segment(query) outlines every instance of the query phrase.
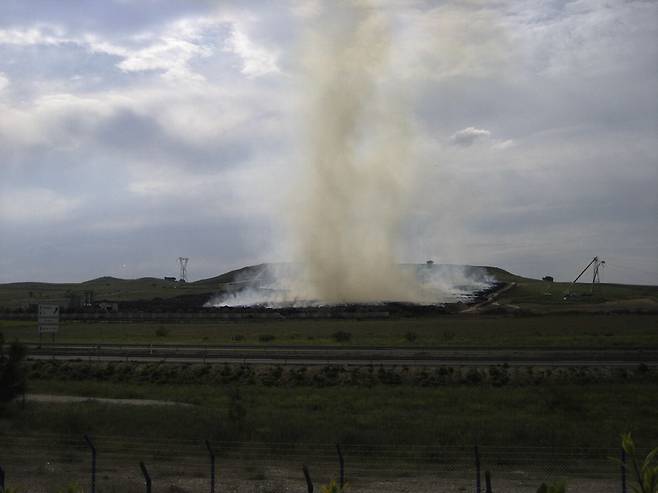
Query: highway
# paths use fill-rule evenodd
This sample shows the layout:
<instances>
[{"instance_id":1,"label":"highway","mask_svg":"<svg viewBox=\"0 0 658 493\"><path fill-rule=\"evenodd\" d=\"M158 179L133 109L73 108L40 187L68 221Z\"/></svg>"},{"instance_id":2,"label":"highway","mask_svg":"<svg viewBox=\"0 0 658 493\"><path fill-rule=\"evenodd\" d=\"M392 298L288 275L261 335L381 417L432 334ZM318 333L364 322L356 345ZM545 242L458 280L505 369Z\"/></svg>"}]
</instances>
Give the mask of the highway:
<instances>
[{"instance_id":1,"label":"highway","mask_svg":"<svg viewBox=\"0 0 658 493\"><path fill-rule=\"evenodd\" d=\"M658 350L637 348L623 349L569 348L483 348L461 347L447 348L425 347L413 348L350 346L280 346L250 345L200 346L176 345L50 344L28 344L28 359L84 360L95 361L127 361L191 363L285 365L299 365L308 366L333 364L363 366L367 365L386 366L485 366L506 364L510 366L579 367L634 367L643 363L649 366L658 366Z\"/></svg>"}]
</instances>

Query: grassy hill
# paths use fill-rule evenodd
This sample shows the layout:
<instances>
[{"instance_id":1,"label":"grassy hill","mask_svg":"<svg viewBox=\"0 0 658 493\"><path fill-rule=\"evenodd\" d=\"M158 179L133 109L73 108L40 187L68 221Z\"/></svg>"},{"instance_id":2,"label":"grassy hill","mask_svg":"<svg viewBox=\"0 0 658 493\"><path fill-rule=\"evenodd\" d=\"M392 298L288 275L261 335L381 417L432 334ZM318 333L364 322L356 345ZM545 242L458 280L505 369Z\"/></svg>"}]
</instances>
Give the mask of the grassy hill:
<instances>
[{"instance_id":1,"label":"grassy hill","mask_svg":"<svg viewBox=\"0 0 658 493\"><path fill-rule=\"evenodd\" d=\"M82 296L91 290L96 301L126 302L139 300L168 299L184 296L209 295L258 281L266 284L271 278L266 264L258 264L230 271L217 276L188 283L182 283L151 277L135 279L122 279L106 276L79 283L56 283L24 282L0 284L0 308L14 309L42 303L59 303L66 306L72 295ZM506 283L516 283L515 287L504 294L498 302L502 304L520 305L530 308L551 306L564 309L610 304L629 307L658 307L658 286L637 286L614 284L599 284L593 296L579 296L566 302L562 299L570 283L549 283L519 276L497 267L487 266L464 266L447 265L438 267L445 269L461 269L467 276L485 277ZM589 284L578 284L574 292L582 294L589 292Z\"/></svg>"}]
</instances>

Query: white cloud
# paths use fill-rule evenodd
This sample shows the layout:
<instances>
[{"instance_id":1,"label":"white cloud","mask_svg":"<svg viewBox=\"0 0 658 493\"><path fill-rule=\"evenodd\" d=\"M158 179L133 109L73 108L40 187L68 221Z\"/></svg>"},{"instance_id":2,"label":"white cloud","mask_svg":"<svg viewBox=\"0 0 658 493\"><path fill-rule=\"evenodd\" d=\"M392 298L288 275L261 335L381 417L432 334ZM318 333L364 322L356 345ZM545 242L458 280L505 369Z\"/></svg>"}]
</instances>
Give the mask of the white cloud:
<instances>
[{"instance_id":1,"label":"white cloud","mask_svg":"<svg viewBox=\"0 0 658 493\"><path fill-rule=\"evenodd\" d=\"M492 145L492 149L493 148L496 150L504 150L509 149L515 146L516 142L515 141L511 139L506 139L508 140L502 140L494 141Z\"/></svg>"},{"instance_id":2,"label":"white cloud","mask_svg":"<svg viewBox=\"0 0 658 493\"><path fill-rule=\"evenodd\" d=\"M230 36L226 41L224 50L238 55L242 60L243 66L241 72L248 77L256 77L280 72L277 62L277 55L263 47L256 44L248 37L246 33L239 28L235 23Z\"/></svg>"},{"instance_id":3,"label":"white cloud","mask_svg":"<svg viewBox=\"0 0 658 493\"><path fill-rule=\"evenodd\" d=\"M156 34L143 34L123 39L118 42L103 38L97 34L88 32L77 34L68 33L66 29L60 26L46 25L37 25L32 27L0 29L0 44L23 46L42 45L65 45L69 44L81 47L90 52L115 56L121 59L116 65L123 72L134 72L158 70L163 72L163 77L170 79L191 79L202 80L202 76L191 69L189 64L193 59L208 57L213 54L212 44L204 42L204 33L226 22L223 18L210 18L183 19L167 24Z\"/></svg>"},{"instance_id":4,"label":"white cloud","mask_svg":"<svg viewBox=\"0 0 658 493\"><path fill-rule=\"evenodd\" d=\"M450 138L451 142L457 145L464 146L466 147L472 145L475 141L483 139L487 139L491 136L491 132L485 129L480 129L473 127L468 127L454 133Z\"/></svg>"},{"instance_id":5,"label":"white cloud","mask_svg":"<svg viewBox=\"0 0 658 493\"><path fill-rule=\"evenodd\" d=\"M29 46L36 45L56 45L68 43L75 43L75 40L65 36L65 31L60 26L47 24L39 24L35 26L27 28L22 28L0 29L0 44L17 45Z\"/></svg>"}]
</instances>

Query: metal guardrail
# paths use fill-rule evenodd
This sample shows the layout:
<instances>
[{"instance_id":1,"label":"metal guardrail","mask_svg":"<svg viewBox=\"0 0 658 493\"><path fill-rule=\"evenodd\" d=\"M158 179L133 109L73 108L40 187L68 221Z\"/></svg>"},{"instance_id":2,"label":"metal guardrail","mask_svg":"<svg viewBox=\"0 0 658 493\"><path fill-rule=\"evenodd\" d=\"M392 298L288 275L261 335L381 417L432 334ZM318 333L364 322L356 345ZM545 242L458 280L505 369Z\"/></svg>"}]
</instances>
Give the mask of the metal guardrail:
<instances>
[{"instance_id":1,"label":"metal guardrail","mask_svg":"<svg viewBox=\"0 0 658 493\"><path fill-rule=\"evenodd\" d=\"M658 350L640 350L636 349L618 350L573 350L534 349L428 348L391 348L336 346L290 346L240 345L220 346L82 344L49 344L28 344L28 355L32 358L50 357L64 359L100 359L104 358L177 360L186 359L203 361L222 360L239 360L320 361L326 363L359 362L363 364L380 363L447 365L489 365L506 364L515 365L562 366L571 364L575 366L594 366L598 365L631 366L643 363L653 365L658 364Z\"/></svg>"}]
</instances>

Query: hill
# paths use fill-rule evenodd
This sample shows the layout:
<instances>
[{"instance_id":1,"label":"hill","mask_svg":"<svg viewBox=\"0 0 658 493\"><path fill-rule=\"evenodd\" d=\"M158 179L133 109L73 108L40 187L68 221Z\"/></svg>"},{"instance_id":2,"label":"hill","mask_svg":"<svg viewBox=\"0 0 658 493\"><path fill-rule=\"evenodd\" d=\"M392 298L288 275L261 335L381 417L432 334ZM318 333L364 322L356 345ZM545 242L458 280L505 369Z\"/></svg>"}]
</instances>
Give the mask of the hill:
<instances>
[{"instance_id":1,"label":"hill","mask_svg":"<svg viewBox=\"0 0 658 493\"><path fill-rule=\"evenodd\" d=\"M174 299L200 300L225 291L233 291L249 285L266 285L273 281L272 268L287 268L287 264L258 264L240 268L212 277L188 283L183 283L151 277L135 279L121 279L109 276L105 276L79 283L61 283L21 282L0 284L0 309L26 309L40 303L57 303L66 306L73 297L83 297L92 291L94 301L111 301L126 304L159 299L158 306L176 305ZM575 290L577 296L567 301L563 299L570 283L549 283L516 275L498 267L486 266L436 264L432 267L447 273L460 272L471 278L488 280L515 285L496 300L502 305L520 306L537 311L558 311L641 310L646 309L653 311L658 310L658 286L636 286L616 284L598 284L594 293L589 294L590 284L578 284ZM423 264L405 264L405 268L422 268Z\"/></svg>"}]
</instances>

